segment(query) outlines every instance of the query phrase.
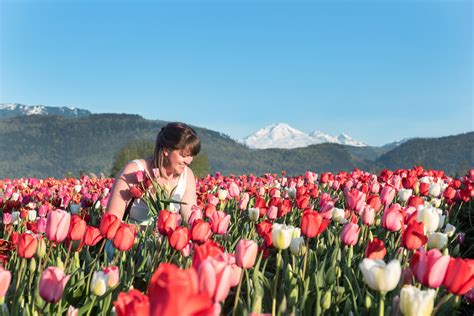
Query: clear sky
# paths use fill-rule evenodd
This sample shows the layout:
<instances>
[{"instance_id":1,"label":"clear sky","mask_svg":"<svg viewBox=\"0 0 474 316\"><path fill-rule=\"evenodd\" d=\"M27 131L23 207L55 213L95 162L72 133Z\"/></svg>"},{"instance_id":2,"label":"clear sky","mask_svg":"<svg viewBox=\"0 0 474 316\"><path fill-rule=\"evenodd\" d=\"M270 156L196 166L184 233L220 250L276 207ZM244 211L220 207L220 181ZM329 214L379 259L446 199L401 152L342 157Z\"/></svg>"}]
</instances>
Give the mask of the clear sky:
<instances>
[{"instance_id":1,"label":"clear sky","mask_svg":"<svg viewBox=\"0 0 474 316\"><path fill-rule=\"evenodd\" d=\"M242 138L271 123L284 122L307 133L317 130L334 135L342 132L373 145L380 145L407 137L434 137L451 135L473 130L473 6L471 1L261 1L80 1L76 0L52 1L0 0L0 103L21 103L29 105L73 106L97 112L137 113L148 119L175 120L223 132L234 138Z\"/></svg>"}]
</instances>

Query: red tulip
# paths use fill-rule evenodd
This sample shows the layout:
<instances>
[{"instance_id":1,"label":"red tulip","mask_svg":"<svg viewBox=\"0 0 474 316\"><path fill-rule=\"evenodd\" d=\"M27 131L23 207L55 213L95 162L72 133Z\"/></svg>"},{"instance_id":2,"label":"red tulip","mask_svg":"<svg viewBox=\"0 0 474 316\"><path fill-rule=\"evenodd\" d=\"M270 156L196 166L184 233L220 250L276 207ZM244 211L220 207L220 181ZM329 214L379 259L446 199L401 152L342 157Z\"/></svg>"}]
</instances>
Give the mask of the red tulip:
<instances>
[{"instance_id":1,"label":"red tulip","mask_svg":"<svg viewBox=\"0 0 474 316\"><path fill-rule=\"evenodd\" d=\"M18 240L17 247L18 256L27 259L32 258L36 252L37 247L38 243L38 239L34 235L27 233L23 233L18 236Z\"/></svg>"},{"instance_id":2,"label":"red tulip","mask_svg":"<svg viewBox=\"0 0 474 316\"><path fill-rule=\"evenodd\" d=\"M194 249L194 255L192 259L192 266L196 269L200 268L199 267L201 262L208 257L219 257L222 253L223 255L223 248L217 243L213 241L209 240L207 240L204 244L195 246Z\"/></svg>"},{"instance_id":3,"label":"red tulip","mask_svg":"<svg viewBox=\"0 0 474 316\"><path fill-rule=\"evenodd\" d=\"M172 231L175 229L178 224L178 214L167 210L161 210L158 216L157 227L159 231L162 235L167 235Z\"/></svg>"},{"instance_id":4,"label":"red tulip","mask_svg":"<svg viewBox=\"0 0 474 316\"><path fill-rule=\"evenodd\" d=\"M63 210L58 209L50 212L47 218L46 235L50 241L59 243L63 241L68 235L71 217L71 214Z\"/></svg>"},{"instance_id":5,"label":"red tulip","mask_svg":"<svg viewBox=\"0 0 474 316\"><path fill-rule=\"evenodd\" d=\"M203 243L208 239L209 239L212 234L210 224L207 222L205 222L201 219L197 219L193 224L191 231L191 239L196 242L199 243Z\"/></svg>"},{"instance_id":6,"label":"red tulip","mask_svg":"<svg viewBox=\"0 0 474 316\"><path fill-rule=\"evenodd\" d=\"M474 288L474 259L450 258L443 284L450 292L456 295L463 295L469 291L469 290Z\"/></svg>"},{"instance_id":7,"label":"red tulip","mask_svg":"<svg viewBox=\"0 0 474 316\"><path fill-rule=\"evenodd\" d=\"M84 243L88 246L94 246L103 238L100 232L99 228L91 226L87 226L85 235L84 236Z\"/></svg>"},{"instance_id":8,"label":"red tulip","mask_svg":"<svg viewBox=\"0 0 474 316\"><path fill-rule=\"evenodd\" d=\"M322 214L312 210L307 209L303 213L301 224L301 231L303 235L309 238L313 238L321 234L328 226L330 221L327 219L323 218Z\"/></svg>"},{"instance_id":9,"label":"red tulip","mask_svg":"<svg viewBox=\"0 0 474 316\"><path fill-rule=\"evenodd\" d=\"M168 239L171 246L176 250L181 251L185 246L189 244L190 238L190 233L187 227L178 227L172 232L168 235Z\"/></svg>"},{"instance_id":10,"label":"red tulip","mask_svg":"<svg viewBox=\"0 0 474 316\"><path fill-rule=\"evenodd\" d=\"M145 295L139 291L135 289L131 289L128 293L120 292L117 298L117 300L113 303L115 307L116 313L119 316L137 315L146 316L150 315L150 309L149 298Z\"/></svg>"},{"instance_id":11,"label":"red tulip","mask_svg":"<svg viewBox=\"0 0 474 316\"><path fill-rule=\"evenodd\" d=\"M42 298L46 301L51 303L55 303L61 300L66 285L70 277L69 275L65 275L62 269L55 267L50 266L42 273L40 281L39 289L39 293Z\"/></svg>"},{"instance_id":12,"label":"red tulip","mask_svg":"<svg viewBox=\"0 0 474 316\"><path fill-rule=\"evenodd\" d=\"M136 229L135 225L130 224L122 223L118 229L113 240L113 243L114 247L122 251L127 251L133 247L135 241L136 233Z\"/></svg>"},{"instance_id":13,"label":"red tulip","mask_svg":"<svg viewBox=\"0 0 474 316\"><path fill-rule=\"evenodd\" d=\"M116 233L119 227L120 227L121 221L117 216L109 212L105 213L101 221L100 226L100 231L103 237L110 240L114 239Z\"/></svg>"},{"instance_id":14,"label":"red tulip","mask_svg":"<svg viewBox=\"0 0 474 316\"><path fill-rule=\"evenodd\" d=\"M402 236L402 246L410 250L418 249L423 246L427 242L428 238L424 233L424 227L423 223L421 223L414 221L408 225Z\"/></svg>"},{"instance_id":15,"label":"red tulip","mask_svg":"<svg viewBox=\"0 0 474 316\"><path fill-rule=\"evenodd\" d=\"M87 229L87 223L81 217L77 215L73 215L71 219L70 227L69 232L69 238L74 241L83 239Z\"/></svg>"},{"instance_id":16,"label":"red tulip","mask_svg":"<svg viewBox=\"0 0 474 316\"><path fill-rule=\"evenodd\" d=\"M309 203L309 196L305 195L301 195L296 198L296 204L299 209L304 209L308 207Z\"/></svg>"},{"instance_id":17,"label":"red tulip","mask_svg":"<svg viewBox=\"0 0 474 316\"><path fill-rule=\"evenodd\" d=\"M137 198L141 198L143 194L142 189L141 191L138 187L133 186L130 190L130 195L131 193L132 197Z\"/></svg>"},{"instance_id":18,"label":"red tulip","mask_svg":"<svg viewBox=\"0 0 474 316\"><path fill-rule=\"evenodd\" d=\"M236 247L236 262L238 266L245 269L249 269L254 265L256 258L258 250L258 245L252 240L247 240L241 239L238 243Z\"/></svg>"},{"instance_id":19,"label":"red tulip","mask_svg":"<svg viewBox=\"0 0 474 316\"><path fill-rule=\"evenodd\" d=\"M417 210L419 205L424 205L424 199L419 196L413 195L408 199L407 206L411 206L415 208Z\"/></svg>"},{"instance_id":20,"label":"red tulip","mask_svg":"<svg viewBox=\"0 0 474 316\"><path fill-rule=\"evenodd\" d=\"M381 210L382 204L381 200L379 196L370 196L367 200L367 204L371 206L370 207L374 209L377 213Z\"/></svg>"},{"instance_id":21,"label":"red tulip","mask_svg":"<svg viewBox=\"0 0 474 316\"><path fill-rule=\"evenodd\" d=\"M154 273L150 281L148 288L148 293L150 304L151 315L170 316L181 315L208 314L210 309L213 307L213 302L207 293L199 293L198 282L198 276L194 268L183 270L172 264L166 263L161 263Z\"/></svg>"},{"instance_id":22,"label":"red tulip","mask_svg":"<svg viewBox=\"0 0 474 316\"><path fill-rule=\"evenodd\" d=\"M383 242L377 238L375 236L372 241L368 243L366 248L365 251L365 257L371 259L379 259L383 260L386 254L386 249Z\"/></svg>"}]
</instances>

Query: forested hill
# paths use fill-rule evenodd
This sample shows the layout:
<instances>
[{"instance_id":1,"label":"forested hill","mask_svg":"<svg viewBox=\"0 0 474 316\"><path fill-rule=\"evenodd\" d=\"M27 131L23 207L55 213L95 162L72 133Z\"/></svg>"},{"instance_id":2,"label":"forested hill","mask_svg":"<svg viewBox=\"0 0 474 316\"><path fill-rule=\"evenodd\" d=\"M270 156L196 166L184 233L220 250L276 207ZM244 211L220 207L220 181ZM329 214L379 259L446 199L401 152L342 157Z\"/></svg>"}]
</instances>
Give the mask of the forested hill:
<instances>
[{"instance_id":1,"label":"forested hill","mask_svg":"<svg viewBox=\"0 0 474 316\"><path fill-rule=\"evenodd\" d=\"M157 120L147 120L137 115L115 114L93 114L88 116L76 118L37 115L0 119L0 178L9 177L62 177L66 175L76 176L83 172L102 173L109 176L116 155L125 145L131 142L143 140L153 142L157 133L166 122ZM439 139L442 143L437 143L438 139L420 140L412 140L388 152L381 148L371 147L359 148L334 144L323 144L295 149L250 149L225 135L208 129L195 127L202 141L202 150L208 157L211 172L219 171L225 174L280 172L285 169L289 174L300 174L307 170L311 170L319 172L328 171L352 170L357 167L365 170L376 171L384 167L397 168L402 166L411 167L421 161L428 167L443 169L449 173L458 172L462 173L474 165L472 151L473 133L453 136L452 141ZM427 141L422 150L417 151L418 141ZM402 153L417 152L411 156Z\"/></svg>"}]
</instances>

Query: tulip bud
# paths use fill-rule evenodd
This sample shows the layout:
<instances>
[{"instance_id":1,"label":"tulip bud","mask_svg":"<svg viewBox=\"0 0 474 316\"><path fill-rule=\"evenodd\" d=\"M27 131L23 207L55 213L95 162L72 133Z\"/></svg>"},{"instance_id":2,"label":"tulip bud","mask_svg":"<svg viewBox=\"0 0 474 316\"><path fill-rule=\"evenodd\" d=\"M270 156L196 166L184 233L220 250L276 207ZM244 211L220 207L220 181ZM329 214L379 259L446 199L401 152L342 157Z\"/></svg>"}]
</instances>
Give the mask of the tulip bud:
<instances>
[{"instance_id":1,"label":"tulip bud","mask_svg":"<svg viewBox=\"0 0 474 316\"><path fill-rule=\"evenodd\" d=\"M36 270L37 265L36 262L35 258L34 257L32 258L31 259L29 263L29 270L32 275Z\"/></svg>"},{"instance_id":2,"label":"tulip bud","mask_svg":"<svg viewBox=\"0 0 474 316\"><path fill-rule=\"evenodd\" d=\"M324 295L322 299L321 305L323 309L324 310L328 310L331 306L331 291L327 291Z\"/></svg>"},{"instance_id":3,"label":"tulip bud","mask_svg":"<svg viewBox=\"0 0 474 316\"><path fill-rule=\"evenodd\" d=\"M45 238L39 238L38 241L37 249L36 250L36 254L38 257L39 258L43 258L46 254L46 243L44 239Z\"/></svg>"},{"instance_id":4,"label":"tulip bud","mask_svg":"<svg viewBox=\"0 0 474 316\"><path fill-rule=\"evenodd\" d=\"M64 263L62 261L61 256L58 256L57 259L57 266L56 264L57 268L58 268L62 270L64 270Z\"/></svg>"},{"instance_id":5,"label":"tulip bud","mask_svg":"<svg viewBox=\"0 0 474 316\"><path fill-rule=\"evenodd\" d=\"M370 295L368 293L365 297L364 304L365 302L365 306L367 310L370 310L372 306L372 299Z\"/></svg>"},{"instance_id":6,"label":"tulip bud","mask_svg":"<svg viewBox=\"0 0 474 316\"><path fill-rule=\"evenodd\" d=\"M336 268L335 266L331 266L326 273L325 277L325 281L328 286L332 284L336 281Z\"/></svg>"}]
</instances>

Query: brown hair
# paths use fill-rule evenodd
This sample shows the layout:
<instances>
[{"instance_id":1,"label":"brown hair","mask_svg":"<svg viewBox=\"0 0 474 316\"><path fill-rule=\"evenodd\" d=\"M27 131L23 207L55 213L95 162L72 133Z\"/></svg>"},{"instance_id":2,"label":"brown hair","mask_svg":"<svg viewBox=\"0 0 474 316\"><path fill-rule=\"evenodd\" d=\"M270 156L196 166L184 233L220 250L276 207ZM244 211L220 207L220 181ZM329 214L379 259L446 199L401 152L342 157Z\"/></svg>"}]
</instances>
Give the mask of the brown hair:
<instances>
[{"instance_id":1,"label":"brown hair","mask_svg":"<svg viewBox=\"0 0 474 316\"><path fill-rule=\"evenodd\" d=\"M161 173L161 168L163 165L164 157L163 153L165 149L172 150L184 150L191 155L195 156L200 152L201 146L201 142L194 129L184 123L172 122L162 128L158 134L156 140L153 158L153 168L158 168Z\"/></svg>"}]
</instances>

